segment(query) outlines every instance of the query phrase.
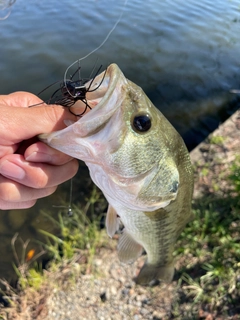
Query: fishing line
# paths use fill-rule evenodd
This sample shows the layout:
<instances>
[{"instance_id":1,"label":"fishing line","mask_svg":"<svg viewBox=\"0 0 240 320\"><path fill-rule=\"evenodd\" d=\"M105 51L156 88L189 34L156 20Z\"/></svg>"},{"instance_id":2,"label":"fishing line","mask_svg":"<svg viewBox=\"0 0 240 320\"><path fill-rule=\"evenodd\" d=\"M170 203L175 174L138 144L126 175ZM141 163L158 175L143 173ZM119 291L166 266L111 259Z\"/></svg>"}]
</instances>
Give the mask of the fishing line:
<instances>
[{"instance_id":1,"label":"fishing line","mask_svg":"<svg viewBox=\"0 0 240 320\"><path fill-rule=\"evenodd\" d=\"M14 4L16 0L0 0L0 11L3 11L8 10L8 11L4 17L0 17L0 20L4 20L8 18L11 13L11 9L13 4Z\"/></svg>"},{"instance_id":2,"label":"fishing line","mask_svg":"<svg viewBox=\"0 0 240 320\"><path fill-rule=\"evenodd\" d=\"M68 215L70 218L73 214L72 209L72 195L73 191L72 193L73 189L73 178L71 178L70 183L69 199L68 210Z\"/></svg>"},{"instance_id":3,"label":"fishing line","mask_svg":"<svg viewBox=\"0 0 240 320\"><path fill-rule=\"evenodd\" d=\"M117 20L104 39L100 45L87 54L81 58L80 58L71 64L66 70L64 74L64 84L66 89L68 93L71 97L74 97L70 91L69 91L67 83L68 82L67 75L68 72L70 68L76 64L78 64L78 68L76 72L74 73L79 72L80 74L81 69L80 65L80 61L84 60L95 52L99 50L106 42L109 38L113 31L114 31L121 20L125 9L127 5L128 1L129 0L125 0L124 3L122 10ZM72 199L73 183L73 179L70 180L70 184L69 201L68 206L55 206L53 207L62 208L68 208L68 216L72 216L73 215L72 208ZM91 75L93 72L92 70L92 72Z\"/></svg>"},{"instance_id":4,"label":"fishing line","mask_svg":"<svg viewBox=\"0 0 240 320\"><path fill-rule=\"evenodd\" d=\"M72 193L73 189L73 178L71 178L70 181L69 199L68 206L64 205L64 206L53 205L52 207L57 208L68 208L68 215L70 218L73 214L72 209L72 197L73 191Z\"/></svg>"},{"instance_id":5,"label":"fishing line","mask_svg":"<svg viewBox=\"0 0 240 320\"><path fill-rule=\"evenodd\" d=\"M128 0L125 0L123 6L122 10L117 20L106 36L105 38L100 45L84 56L85 57L80 58L71 64L66 70L64 74L64 83L66 87L67 79L67 75L68 71L74 64L78 63L79 66L80 61L84 60L85 59L100 49L106 42L109 38L113 31L114 31L121 20L126 7L128 2ZM71 92L67 89L70 96L71 95L72 96Z\"/></svg>"}]
</instances>

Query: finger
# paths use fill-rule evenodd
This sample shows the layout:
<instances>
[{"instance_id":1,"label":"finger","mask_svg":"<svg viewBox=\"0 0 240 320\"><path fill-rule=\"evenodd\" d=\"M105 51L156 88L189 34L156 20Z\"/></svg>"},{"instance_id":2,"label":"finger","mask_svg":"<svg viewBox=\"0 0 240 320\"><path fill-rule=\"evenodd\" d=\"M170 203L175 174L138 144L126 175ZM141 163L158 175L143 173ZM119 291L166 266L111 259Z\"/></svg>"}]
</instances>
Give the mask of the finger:
<instances>
[{"instance_id":1,"label":"finger","mask_svg":"<svg viewBox=\"0 0 240 320\"><path fill-rule=\"evenodd\" d=\"M12 181L2 176L0 176L0 201L1 209L9 209L9 207L13 208L13 205L16 209L17 208L28 205L31 206L35 203L37 199L42 198L48 196L56 191L57 186L48 188L38 189L30 188L19 183L14 181Z\"/></svg>"},{"instance_id":2,"label":"finger","mask_svg":"<svg viewBox=\"0 0 240 320\"><path fill-rule=\"evenodd\" d=\"M14 144L9 146L1 145L1 142L0 144L0 157L1 159L4 155L11 154L12 154L16 152L19 146L18 142L17 144Z\"/></svg>"},{"instance_id":3,"label":"finger","mask_svg":"<svg viewBox=\"0 0 240 320\"><path fill-rule=\"evenodd\" d=\"M29 106L41 103L44 103L39 97L31 93L27 92L19 91L20 92L16 92L6 95L1 95L0 98L0 104L4 104L11 107L23 107L28 108Z\"/></svg>"},{"instance_id":4,"label":"finger","mask_svg":"<svg viewBox=\"0 0 240 320\"><path fill-rule=\"evenodd\" d=\"M60 184L68 180L73 177L76 173L78 169L78 161L75 159L72 160L63 165L59 166L42 163L37 163L25 161L24 157L20 155L16 154L4 156L0 161L0 173L5 177L17 182L25 186L37 189L47 188L55 186Z\"/></svg>"},{"instance_id":5,"label":"finger","mask_svg":"<svg viewBox=\"0 0 240 320\"><path fill-rule=\"evenodd\" d=\"M29 108L9 107L5 105L0 105L1 114L0 123L0 128L2 128L0 137L1 141L10 141L12 145L21 141L29 139L42 133L47 133L65 128L66 126L64 120L77 121L77 117L71 114L68 109L61 106L55 105L47 105L43 104L35 107ZM1 144L6 145L6 142Z\"/></svg>"},{"instance_id":6,"label":"finger","mask_svg":"<svg viewBox=\"0 0 240 320\"><path fill-rule=\"evenodd\" d=\"M55 165L62 165L72 160L73 158L57 150L50 147L44 143L42 142L38 142L33 144L26 149L24 154L25 160L33 162L42 162Z\"/></svg>"},{"instance_id":7,"label":"finger","mask_svg":"<svg viewBox=\"0 0 240 320\"><path fill-rule=\"evenodd\" d=\"M24 201L18 202L11 202L5 201L0 199L0 210L6 210L21 209L25 209L30 208L34 206L37 200Z\"/></svg>"}]
</instances>

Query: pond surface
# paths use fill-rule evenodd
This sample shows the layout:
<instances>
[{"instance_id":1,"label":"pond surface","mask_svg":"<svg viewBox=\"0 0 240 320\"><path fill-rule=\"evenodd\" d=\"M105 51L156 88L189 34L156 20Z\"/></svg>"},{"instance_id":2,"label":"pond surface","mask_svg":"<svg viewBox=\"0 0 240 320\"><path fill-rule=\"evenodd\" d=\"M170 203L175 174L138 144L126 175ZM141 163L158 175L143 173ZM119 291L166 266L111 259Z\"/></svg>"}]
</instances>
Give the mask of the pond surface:
<instances>
[{"instance_id":1,"label":"pond surface","mask_svg":"<svg viewBox=\"0 0 240 320\"><path fill-rule=\"evenodd\" d=\"M32 1L17 0L8 19L0 21L0 68L1 72L0 83L0 92L4 94L19 90L26 90L36 94L50 84L58 80L62 80L66 69L71 63L86 55L100 45L114 25L122 12L122 18L104 45L96 52L81 63L87 77L96 61L105 67L114 62L118 64L127 78L141 86L152 101L170 121L184 138L190 150L196 145L228 115L238 107L239 97L229 91L233 89L240 89L240 3L236 0L205 0L201 1L191 0L154 0L144 1L136 0L120 1L108 0L80 1L66 0L58 1L54 0ZM11 240L16 231L24 240L31 239L39 239L37 230L43 228L50 231L55 228L45 221L46 217L41 214L45 210L56 216L57 210L51 206L60 203L60 198L68 197L61 192L41 201L32 209L7 212L3 211L0 217L0 230L2 239L0 247L2 258L0 266L0 276L10 277L11 262L13 258ZM85 187L87 179L87 171L82 167L77 179L79 188L74 194L74 199L78 199L78 194L83 197L90 190ZM61 190L69 188L67 184Z\"/></svg>"}]
</instances>

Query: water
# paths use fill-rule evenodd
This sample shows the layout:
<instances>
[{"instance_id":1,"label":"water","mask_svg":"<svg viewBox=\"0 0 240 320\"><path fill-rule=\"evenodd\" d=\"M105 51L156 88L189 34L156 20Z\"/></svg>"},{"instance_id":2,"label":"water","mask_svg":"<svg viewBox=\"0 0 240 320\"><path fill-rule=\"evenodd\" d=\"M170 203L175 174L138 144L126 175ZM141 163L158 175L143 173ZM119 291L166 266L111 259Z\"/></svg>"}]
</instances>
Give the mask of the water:
<instances>
[{"instance_id":1,"label":"water","mask_svg":"<svg viewBox=\"0 0 240 320\"><path fill-rule=\"evenodd\" d=\"M95 1L35 1L27 2L23 0L17 0L13 7L11 15L4 21L0 21L0 36L2 41L0 51L0 68L2 76L0 80L1 93L7 93L18 90L25 90L37 93L52 82L62 79L66 68L74 61L82 57L100 45L118 18L123 9L122 19L103 47L82 63L89 73L97 58L100 63L106 66L113 62L117 63L129 79L141 86L153 102L166 116L185 139L190 149L193 147L217 125L220 119L219 114L234 96L228 94L230 89L239 88L240 68L239 52L240 44L238 37L240 29L240 6L238 0L218 0L214 2L206 0L199 2L195 0L183 1L167 0L163 1L151 0L147 1L129 0L125 8L124 1L103 0ZM209 121L213 123L206 132L205 127ZM193 138L191 131L195 132L198 129Z\"/></svg>"},{"instance_id":2,"label":"water","mask_svg":"<svg viewBox=\"0 0 240 320\"><path fill-rule=\"evenodd\" d=\"M125 8L124 1L105 0L91 1L56 0L32 1L17 0L12 9L11 15L5 20L0 21L0 68L1 72L0 83L1 93L5 94L18 90L24 90L37 93L54 81L62 80L66 69L71 63L87 54L100 45L118 18L121 10L124 10L121 21L102 48L82 63L86 74L89 74L97 58L99 64L106 66L113 62L117 63L127 77L143 88L153 102L179 131L191 149L216 127L221 120L236 107L239 99L236 95L229 93L229 90L240 88L240 43L239 39L240 29L240 5L238 0L205 0L201 1L191 0L151 0L147 1L129 0ZM40 211L48 211L52 215L57 216L57 209L51 206L61 203L61 198L67 199L67 194L62 191L69 188L67 184L56 194L41 201L32 209L7 212L1 212L0 231L3 239L0 251L4 257L1 261L0 274L9 278L9 264L14 259L10 240L17 231L24 241L28 239L39 239L38 229L44 228L51 231L55 228ZM77 178L79 189L74 192L74 200L85 196L90 189L85 188L88 173L82 168Z\"/></svg>"}]
</instances>

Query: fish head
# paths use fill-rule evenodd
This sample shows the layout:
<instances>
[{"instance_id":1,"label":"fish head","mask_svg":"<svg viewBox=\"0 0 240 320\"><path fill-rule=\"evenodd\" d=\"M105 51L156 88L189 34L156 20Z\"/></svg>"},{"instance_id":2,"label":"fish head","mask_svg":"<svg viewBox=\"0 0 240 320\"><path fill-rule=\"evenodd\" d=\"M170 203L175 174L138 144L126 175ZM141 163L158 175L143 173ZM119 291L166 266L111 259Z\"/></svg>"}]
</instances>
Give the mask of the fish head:
<instances>
[{"instance_id":1,"label":"fish head","mask_svg":"<svg viewBox=\"0 0 240 320\"><path fill-rule=\"evenodd\" d=\"M176 199L180 182L178 166L178 144L180 137L176 131L162 114L152 103L145 94L142 89L126 78L116 64L111 64L106 71L96 77L91 84L91 89L87 93L86 97L89 104L95 107L76 122L70 123L65 129L48 134L41 134L39 138L49 145L71 156L82 160L88 165L92 179L100 188L111 203L116 206L119 204L135 210L150 211L165 207L172 201Z\"/></svg>"}]
</instances>

